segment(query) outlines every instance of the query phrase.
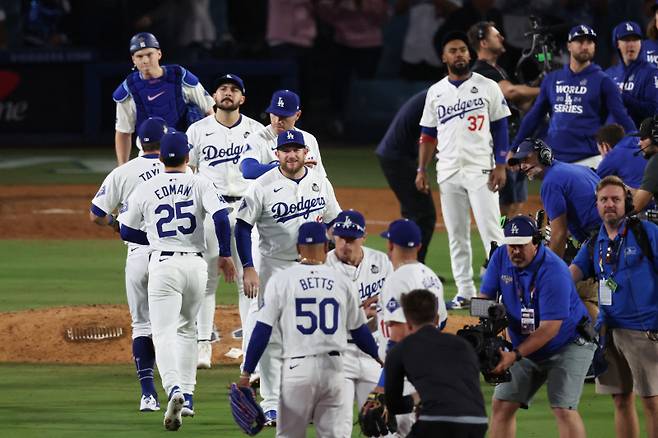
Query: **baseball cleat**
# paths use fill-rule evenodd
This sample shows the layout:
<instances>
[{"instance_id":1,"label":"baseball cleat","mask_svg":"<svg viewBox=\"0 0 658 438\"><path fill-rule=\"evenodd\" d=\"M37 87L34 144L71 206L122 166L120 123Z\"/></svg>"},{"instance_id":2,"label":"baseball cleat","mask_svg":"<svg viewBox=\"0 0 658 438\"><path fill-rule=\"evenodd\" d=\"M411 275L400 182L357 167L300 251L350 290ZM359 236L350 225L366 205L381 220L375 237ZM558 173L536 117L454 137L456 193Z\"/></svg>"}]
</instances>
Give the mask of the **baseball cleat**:
<instances>
[{"instance_id":1,"label":"baseball cleat","mask_svg":"<svg viewBox=\"0 0 658 438\"><path fill-rule=\"evenodd\" d=\"M276 427L277 413L275 410L270 410L264 413L265 419L265 421L264 426L269 427Z\"/></svg>"},{"instance_id":2,"label":"baseball cleat","mask_svg":"<svg viewBox=\"0 0 658 438\"><path fill-rule=\"evenodd\" d=\"M208 341L202 341L198 343L198 356L197 369L211 369L212 349L212 344Z\"/></svg>"},{"instance_id":3,"label":"baseball cleat","mask_svg":"<svg viewBox=\"0 0 658 438\"><path fill-rule=\"evenodd\" d=\"M181 427L182 423L182 411L185 400L184 395L179 391L175 391L177 392L173 392L168 403L166 411L164 417L164 425L167 430L173 431L177 431Z\"/></svg>"},{"instance_id":4,"label":"baseball cleat","mask_svg":"<svg viewBox=\"0 0 658 438\"><path fill-rule=\"evenodd\" d=\"M195 414L193 406L194 405L193 400L193 395L191 394L184 394L184 399L185 399L181 413L182 417L194 417Z\"/></svg>"},{"instance_id":5,"label":"baseball cleat","mask_svg":"<svg viewBox=\"0 0 658 438\"><path fill-rule=\"evenodd\" d=\"M152 394L143 394L141 398L140 405L140 412L152 412L160 410L160 405L156 395Z\"/></svg>"},{"instance_id":6,"label":"baseball cleat","mask_svg":"<svg viewBox=\"0 0 658 438\"><path fill-rule=\"evenodd\" d=\"M446 305L446 309L449 310L466 309L470 308L470 299L464 298L460 296L456 295L451 301L445 303Z\"/></svg>"}]
</instances>

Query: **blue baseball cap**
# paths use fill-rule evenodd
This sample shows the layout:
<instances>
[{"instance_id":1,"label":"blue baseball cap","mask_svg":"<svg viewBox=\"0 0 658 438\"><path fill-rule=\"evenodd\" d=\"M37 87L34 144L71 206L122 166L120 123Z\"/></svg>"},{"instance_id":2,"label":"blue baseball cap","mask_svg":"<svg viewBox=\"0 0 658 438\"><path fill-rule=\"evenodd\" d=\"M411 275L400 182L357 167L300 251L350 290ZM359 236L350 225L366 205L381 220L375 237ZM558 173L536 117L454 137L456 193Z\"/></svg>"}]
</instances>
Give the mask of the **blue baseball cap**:
<instances>
[{"instance_id":1,"label":"blue baseball cap","mask_svg":"<svg viewBox=\"0 0 658 438\"><path fill-rule=\"evenodd\" d=\"M151 33L146 32L142 32L136 34L131 38L129 46L130 53L131 55L140 50L147 48L151 48L160 49L159 43L156 37Z\"/></svg>"},{"instance_id":2,"label":"blue baseball cap","mask_svg":"<svg viewBox=\"0 0 658 438\"><path fill-rule=\"evenodd\" d=\"M279 134L277 138L277 149L279 149L288 146L297 146L300 148L306 148L303 135L301 131L293 130L288 130Z\"/></svg>"},{"instance_id":3,"label":"blue baseball cap","mask_svg":"<svg viewBox=\"0 0 658 438\"><path fill-rule=\"evenodd\" d=\"M408 219L399 219L389 224L388 230L380 234L380 236L399 246L410 248L419 246L421 243L421 233L420 229L416 223Z\"/></svg>"},{"instance_id":4,"label":"blue baseball cap","mask_svg":"<svg viewBox=\"0 0 658 438\"><path fill-rule=\"evenodd\" d=\"M596 41L597 35L595 31L590 26L583 24L572 27L569 32L568 37L568 42L572 42L575 39L581 37L587 38Z\"/></svg>"},{"instance_id":5,"label":"blue baseball cap","mask_svg":"<svg viewBox=\"0 0 658 438\"><path fill-rule=\"evenodd\" d=\"M187 156L189 153L189 147L187 135L185 133L173 130L168 130L168 132L163 135L161 139L160 150L160 157L177 158L181 158Z\"/></svg>"},{"instance_id":6,"label":"blue baseball cap","mask_svg":"<svg viewBox=\"0 0 658 438\"><path fill-rule=\"evenodd\" d=\"M519 215L506 222L503 230L504 236L503 243L509 245L523 245L532 242L532 237L538 233L536 225L533 219L527 216Z\"/></svg>"},{"instance_id":7,"label":"blue baseball cap","mask_svg":"<svg viewBox=\"0 0 658 438\"><path fill-rule=\"evenodd\" d=\"M333 234L341 237L352 238L360 238L365 235L366 227L364 216L358 211L350 209L350 210L341 211L334 221L333 230Z\"/></svg>"},{"instance_id":8,"label":"blue baseball cap","mask_svg":"<svg viewBox=\"0 0 658 438\"><path fill-rule=\"evenodd\" d=\"M300 99L298 95L292 91L285 89L276 91L273 93L270 104L266 110L266 112L282 117L288 117L294 115L300 108Z\"/></svg>"},{"instance_id":9,"label":"blue baseball cap","mask_svg":"<svg viewBox=\"0 0 658 438\"><path fill-rule=\"evenodd\" d=\"M297 244L302 245L321 244L328 241L327 234L327 228L323 223L319 222L306 222L300 226L299 231Z\"/></svg>"},{"instance_id":10,"label":"blue baseball cap","mask_svg":"<svg viewBox=\"0 0 658 438\"><path fill-rule=\"evenodd\" d=\"M219 77L214 83L213 92L216 91L219 86L226 83L230 83L234 84L241 90L242 94L246 94L246 90L244 85L244 81L238 76L234 74L228 73L230 74L225 74Z\"/></svg>"},{"instance_id":11,"label":"blue baseball cap","mask_svg":"<svg viewBox=\"0 0 658 438\"><path fill-rule=\"evenodd\" d=\"M632 21L626 21L618 24L613 30L613 41L616 42L620 39L630 36L635 36L639 39L643 38L642 37L642 32L639 25Z\"/></svg>"},{"instance_id":12,"label":"blue baseball cap","mask_svg":"<svg viewBox=\"0 0 658 438\"><path fill-rule=\"evenodd\" d=\"M137 132L141 143L146 144L160 141L168 129L165 120L159 117L149 117L140 124Z\"/></svg>"},{"instance_id":13,"label":"blue baseball cap","mask_svg":"<svg viewBox=\"0 0 658 438\"><path fill-rule=\"evenodd\" d=\"M519 165L522 159L528 157L531 153L535 151L535 142L530 138L526 138L518 145L512 150L512 156L508 159L507 164L511 166Z\"/></svg>"}]
</instances>

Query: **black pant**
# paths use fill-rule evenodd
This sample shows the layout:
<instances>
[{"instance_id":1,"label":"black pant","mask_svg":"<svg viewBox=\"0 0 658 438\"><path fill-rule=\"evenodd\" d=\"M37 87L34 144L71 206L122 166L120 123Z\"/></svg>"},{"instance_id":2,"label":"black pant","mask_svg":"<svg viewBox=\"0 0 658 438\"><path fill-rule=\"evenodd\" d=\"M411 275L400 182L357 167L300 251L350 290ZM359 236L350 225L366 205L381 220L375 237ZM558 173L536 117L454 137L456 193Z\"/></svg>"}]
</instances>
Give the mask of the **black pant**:
<instances>
[{"instance_id":1,"label":"black pant","mask_svg":"<svg viewBox=\"0 0 658 438\"><path fill-rule=\"evenodd\" d=\"M487 424L469 424L445 422L421 421L417 421L413 426L407 438L484 438L487 428Z\"/></svg>"},{"instance_id":2,"label":"black pant","mask_svg":"<svg viewBox=\"0 0 658 438\"><path fill-rule=\"evenodd\" d=\"M436 212L432 196L421 192L416 189L415 183L417 164L416 160L406 159L390 159L378 156L380 165L389 185L395 194L400 204L402 217L412 220L421 228L422 244L418 258L420 262L424 263L426 255L432 236L436 222Z\"/></svg>"}]
</instances>

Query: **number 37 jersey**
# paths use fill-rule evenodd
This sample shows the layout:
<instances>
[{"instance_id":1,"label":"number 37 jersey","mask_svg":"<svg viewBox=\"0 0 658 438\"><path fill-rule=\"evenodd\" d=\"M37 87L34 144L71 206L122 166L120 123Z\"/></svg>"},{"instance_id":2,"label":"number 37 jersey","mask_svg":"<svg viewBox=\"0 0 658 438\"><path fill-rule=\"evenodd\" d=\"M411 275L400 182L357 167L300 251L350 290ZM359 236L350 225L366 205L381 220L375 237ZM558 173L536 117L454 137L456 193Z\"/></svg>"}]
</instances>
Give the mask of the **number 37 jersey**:
<instances>
[{"instance_id":1,"label":"number 37 jersey","mask_svg":"<svg viewBox=\"0 0 658 438\"><path fill-rule=\"evenodd\" d=\"M233 209L225 202L212 183L193 174L177 173L162 173L139 185L123 206L118 220L122 224L138 230L143 221L151 249L163 251L186 252L201 252L205 250L203 222L206 214L212 215L219 210L225 209L229 212Z\"/></svg>"},{"instance_id":2,"label":"number 37 jersey","mask_svg":"<svg viewBox=\"0 0 658 438\"><path fill-rule=\"evenodd\" d=\"M348 330L353 330L365 323L365 317L359 308L359 301L352 287L340 273L325 265L309 265L299 264L274 275L268 283L264 294L265 300L264 306L259 312L257 320L271 326L280 325L283 342L282 358L287 358L312 355L337 351L344 351L347 347Z\"/></svg>"}]
</instances>

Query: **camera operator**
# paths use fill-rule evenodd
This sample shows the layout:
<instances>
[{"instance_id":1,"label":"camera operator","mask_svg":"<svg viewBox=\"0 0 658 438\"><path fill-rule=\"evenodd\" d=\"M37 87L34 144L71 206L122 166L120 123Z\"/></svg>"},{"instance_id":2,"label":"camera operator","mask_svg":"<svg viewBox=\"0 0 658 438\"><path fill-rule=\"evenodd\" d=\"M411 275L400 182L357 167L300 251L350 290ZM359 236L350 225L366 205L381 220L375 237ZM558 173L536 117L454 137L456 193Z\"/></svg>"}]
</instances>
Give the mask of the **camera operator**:
<instances>
[{"instance_id":1,"label":"camera operator","mask_svg":"<svg viewBox=\"0 0 658 438\"><path fill-rule=\"evenodd\" d=\"M628 133L636 129L623 104L621 94L617 86L593 61L597 36L593 29L586 25L577 25L569 32L567 48L570 54L569 64L562 69L551 72L543 79L539 94L532 107L523 120L513 144L517 145L525 138L531 136L543 120L546 114L551 115L546 139L548 143L555 147L555 157L562 161L596 167L601 160L594 137L597 130L610 114Z\"/></svg>"},{"instance_id":2,"label":"camera operator","mask_svg":"<svg viewBox=\"0 0 658 438\"><path fill-rule=\"evenodd\" d=\"M501 296L508 316L509 323L508 330L514 349L509 352L501 350L501 360L493 372L502 373L509 368L512 377L511 381L499 384L494 391L490 438L508 438L516 436L516 411L520 408L527 409L535 393L543 383L547 382L548 399L557 423L560 437L585 437L585 428L577 409L585 377L593 356L595 345L584 338L585 327L590 324L587 311L579 298L567 267L560 257L541 244L542 237L533 220L526 216L516 216L505 224L503 245L493 253L481 285L481 295L491 299Z\"/></svg>"},{"instance_id":3,"label":"camera operator","mask_svg":"<svg viewBox=\"0 0 658 438\"><path fill-rule=\"evenodd\" d=\"M487 421L483 396L479 384L479 364L473 349L467 341L455 335L443 333L436 329L438 322L438 299L430 290L418 289L402 295L401 303L409 334L388 352L385 366L386 378L385 389L388 412L392 415L410 411L403 395L404 380L406 376L416 389L422 403L416 413L418 417L408 437L419 437L440 436L476 438L485 436Z\"/></svg>"},{"instance_id":4,"label":"camera operator","mask_svg":"<svg viewBox=\"0 0 658 438\"><path fill-rule=\"evenodd\" d=\"M644 158L648 160L644 172L641 185L634 193L633 202L635 212L643 211L650 203L658 198L658 115L645 119L642 123L638 134L640 138L639 150L642 154Z\"/></svg>"},{"instance_id":5,"label":"camera operator","mask_svg":"<svg viewBox=\"0 0 658 438\"><path fill-rule=\"evenodd\" d=\"M601 310L597 322L601 334L607 342L602 342L609 368L597 378L596 391L600 394L612 394L615 406L615 422L617 437L637 438L639 434L638 416L635 409L634 392L642 398L645 413L647 437L658 438L658 257L658 226L650 222L633 218L627 218L626 214L633 209L630 196L622 180L615 176L607 176L597 185L597 208L603 222L598 235L592 243L582 248L569 268L575 281L587 276L596 276L599 281L599 302Z\"/></svg>"}]
</instances>

